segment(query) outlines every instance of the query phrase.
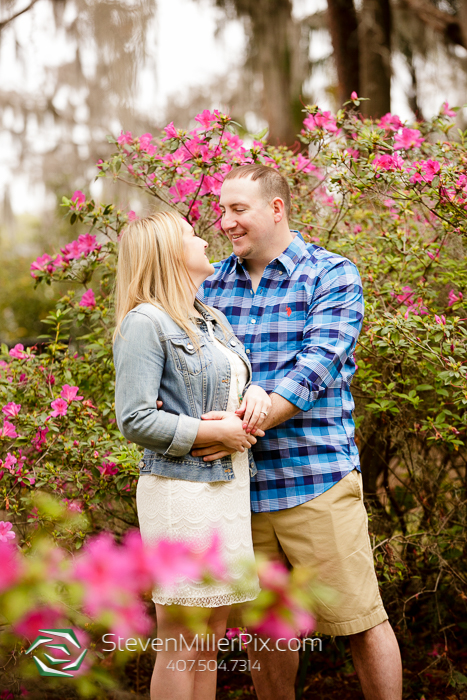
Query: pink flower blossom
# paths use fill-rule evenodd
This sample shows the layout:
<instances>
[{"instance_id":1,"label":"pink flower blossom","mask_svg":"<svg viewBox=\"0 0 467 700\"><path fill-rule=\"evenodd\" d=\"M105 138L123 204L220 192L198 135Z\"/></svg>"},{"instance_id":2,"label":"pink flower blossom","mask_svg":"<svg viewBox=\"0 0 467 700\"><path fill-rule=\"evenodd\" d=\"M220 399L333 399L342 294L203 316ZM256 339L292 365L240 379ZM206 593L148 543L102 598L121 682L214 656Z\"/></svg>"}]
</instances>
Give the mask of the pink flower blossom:
<instances>
[{"instance_id":1,"label":"pink flower blossom","mask_svg":"<svg viewBox=\"0 0 467 700\"><path fill-rule=\"evenodd\" d=\"M463 295L461 291L457 294L456 294L453 289L450 289L448 297L449 301L448 306L451 306L457 302L461 301L463 299Z\"/></svg>"},{"instance_id":2,"label":"pink flower blossom","mask_svg":"<svg viewBox=\"0 0 467 700\"><path fill-rule=\"evenodd\" d=\"M54 269L54 264L51 257L47 253L35 259L37 260L30 264L31 276L36 277L34 271L48 272L52 273Z\"/></svg>"},{"instance_id":3,"label":"pink flower blossom","mask_svg":"<svg viewBox=\"0 0 467 700\"><path fill-rule=\"evenodd\" d=\"M192 178L179 179L176 184L169 189L169 191L172 197L172 201L175 203L183 201L186 197L195 191L199 185L197 181Z\"/></svg>"},{"instance_id":4,"label":"pink flower blossom","mask_svg":"<svg viewBox=\"0 0 467 700\"><path fill-rule=\"evenodd\" d=\"M126 144L130 144L134 141L133 140L132 132L129 131L125 132L122 130L117 140L118 144L122 146Z\"/></svg>"},{"instance_id":5,"label":"pink flower blossom","mask_svg":"<svg viewBox=\"0 0 467 700\"><path fill-rule=\"evenodd\" d=\"M64 416L67 414L68 404L63 398L58 398L51 402L51 407L54 409L50 415L53 417Z\"/></svg>"},{"instance_id":6,"label":"pink flower blossom","mask_svg":"<svg viewBox=\"0 0 467 700\"><path fill-rule=\"evenodd\" d=\"M440 318L439 316L435 314L435 322L439 325L446 325L446 319L444 315L443 314Z\"/></svg>"},{"instance_id":7,"label":"pink flower blossom","mask_svg":"<svg viewBox=\"0 0 467 700\"><path fill-rule=\"evenodd\" d=\"M408 150L414 147L417 147L426 140L420 135L420 132L415 129L402 128L402 134L398 134L395 136L394 147L395 150L403 149Z\"/></svg>"},{"instance_id":8,"label":"pink flower blossom","mask_svg":"<svg viewBox=\"0 0 467 700\"><path fill-rule=\"evenodd\" d=\"M387 131L396 131L403 127L403 125L399 117L390 113L386 113L380 120L380 125L384 127Z\"/></svg>"},{"instance_id":9,"label":"pink flower blossom","mask_svg":"<svg viewBox=\"0 0 467 700\"><path fill-rule=\"evenodd\" d=\"M166 138L177 138L178 136L177 130L175 129L173 121L171 123L166 126L164 130L166 134Z\"/></svg>"},{"instance_id":10,"label":"pink flower blossom","mask_svg":"<svg viewBox=\"0 0 467 700\"><path fill-rule=\"evenodd\" d=\"M83 399L83 396L77 396L78 390L79 392L79 387L75 386L71 386L65 383L62 388L60 395L64 399L69 403L74 400L79 401Z\"/></svg>"},{"instance_id":11,"label":"pink flower blossom","mask_svg":"<svg viewBox=\"0 0 467 700\"><path fill-rule=\"evenodd\" d=\"M374 169L377 171L381 170L392 171L399 170L403 170L404 166L404 161L399 154L390 155L388 154L383 154L375 157L372 164Z\"/></svg>"},{"instance_id":12,"label":"pink flower blossom","mask_svg":"<svg viewBox=\"0 0 467 700\"><path fill-rule=\"evenodd\" d=\"M299 153L294 161L293 161L297 171L307 173L316 170L316 166L307 158L300 153Z\"/></svg>"},{"instance_id":13,"label":"pink flower blossom","mask_svg":"<svg viewBox=\"0 0 467 700\"><path fill-rule=\"evenodd\" d=\"M138 138L139 144L141 148L142 149L146 151L149 149L155 150L153 146L151 144L153 137L151 133L145 133Z\"/></svg>"},{"instance_id":14,"label":"pink flower blossom","mask_svg":"<svg viewBox=\"0 0 467 700\"><path fill-rule=\"evenodd\" d=\"M221 115L219 111L215 109L212 113L206 109L195 117L195 121L201 124L202 127L207 130L218 127L219 123L218 119Z\"/></svg>"},{"instance_id":15,"label":"pink flower blossom","mask_svg":"<svg viewBox=\"0 0 467 700\"><path fill-rule=\"evenodd\" d=\"M96 236L88 233L79 236L78 241L78 245L80 252L86 256L95 250L100 250L101 245L97 243Z\"/></svg>"},{"instance_id":16,"label":"pink flower blossom","mask_svg":"<svg viewBox=\"0 0 467 700\"><path fill-rule=\"evenodd\" d=\"M2 464L2 460L0 460L0 466L1 466L6 469L11 473L14 473L14 467L17 463L17 457L8 452L5 460Z\"/></svg>"},{"instance_id":17,"label":"pink flower blossom","mask_svg":"<svg viewBox=\"0 0 467 700\"><path fill-rule=\"evenodd\" d=\"M413 295L414 293L410 286L404 286L402 289L402 293L397 295L396 296L397 301L398 301L402 304L411 305L413 302Z\"/></svg>"},{"instance_id":18,"label":"pink flower blossom","mask_svg":"<svg viewBox=\"0 0 467 700\"><path fill-rule=\"evenodd\" d=\"M83 295L79 303L80 308L81 307L88 308L93 308L96 306L96 302L93 290L89 288Z\"/></svg>"},{"instance_id":19,"label":"pink flower blossom","mask_svg":"<svg viewBox=\"0 0 467 700\"><path fill-rule=\"evenodd\" d=\"M305 119L303 123L306 128L310 131L314 131L316 129L322 129L331 133L334 133L338 131L335 119L332 115L330 111L324 112L319 112L319 111L315 114L309 114Z\"/></svg>"},{"instance_id":20,"label":"pink flower blossom","mask_svg":"<svg viewBox=\"0 0 467 700\"><path fill-rule=\"evenodd\" d=\"M9 402L2 408L2 412L9 418L13 418L17 416L20 411L21 407L21 405L20 404L16 404L13 402Z\"/></svg>"},{"instance_id":21,"label":"pink flower blossom","mask_svg":"<svg viewBox=\"0 0 467 700\"><path fill-rule=\"evenodd\" d=\"M63 499L65 504L66 504L68 511L81 513L82 512L82 508L81 504L77 501L73 501L65 498L66 499Z\"/></svg>"},{"instance_id":22,"label":"pink flower blossom","mask_svg":"<svg viewBox=\"0 0 467 700\"><path fill-rule=\"evenodd\" d=\"M22 619L13 626L16 633L27 638L28 640L33 641L38 635L41 629L59 628L63 619L62 613L57 608L47 606L39 608L36 608L30 612L26 613Z\"/></svg>"},{"instance_id":23,"label":"pink flower blossom","mask_svg":"<svg viewBox=\"0 0 467 700\"><path fill-rule=\"evenodd\" d=\"M443 115L450 117L455 117L457 113L453 110L451 110L447 101L445 101L442 106L441 109L440 113Z\"/></svg>"},{"instance_id":24,"label":"pink flower blossom","mask_svg":"<svg viewBox=\"0 0 467 700\"><path fill-rule=\"evenodd\" d=\"M117 468L115 463L111 462L103 462L102 466L98 468L102 476L112 476L118 473L118 468Z\"/></svg>"},{"instance_id":25,"label":"pink flower blossom","mask_svg":"<svg viewBox=\"0 0 467 700\"><path fill-rule=\"evenodd\" d=\"M358 95L356 91L353 91L351 94L351 100L359 100Z\"/></svg>"},{"instance_id":26,"label":"pink flower blossom","mask_svg":"<svg viewBox=\"0 0 467 700\"><path fill-rule=\"evenodd\" d=\"M128 213L128 221L134 221L138 219L138 217L134 211L132 210L131 209Z\"/></svg>"},{"instance_id":27,"label":"pink flower blossom","mask_svg":"<svg viewBox=\"0 0 467 700\"><path fill-rule=\"evenodd\" d=\"M424 305L423 298L419 297L416 302L410 304L407 309L404 315L404 319L408 319L410 313L413 313L415 315L428 315L428 308Z\"/></svg>"},{"instance_id":28,"label":"pink flower blossom","mask_svg":"<svg viewBox=\"0 0 467 700\"><path fill-rule=\"evenodd\" d=\"M42 446L46 441L46 436L49 431L48 427L44 427L46 428L40 429L36 432L35 437L31 441L32 444L38 452L42 450Z\"/></svg>"},{"instance_id":29,"label":"pink flower blossom","mask_svg":"<svg viewBox=\"0 0 467 700\"><path fill-rule=\"evenodd\" d=\"M12 523L4 521L0 521L0 542L6 542L15 538L16 534L12 531Z\"/></svg>"},{"instance_id":30,"label":"pink flower blossom","mask_svg":"<svg viewBox=\"0 0 467 700\"><path fill-rule=\"evenodd\" d=\"M71 198L71 201L74 209L78 210L82 208L86 202L86 197L82 191L77 190L73 194Z\"/></svg>"},{"instance_id":31,"label":"pink flower blossom","mask_svg":"<svg viewBox=\"0 0 467 700\"><path fill-rule=\"evenodd\" d=\"M0 438L15 438L19 436L16 432L15 427L13 424L6 420L4 420L3 428L0 432Z\"/></svg>"},{"instance_id":32,"label":"pink flower blossom","mask_svg":"<svg viewBox=\"0 0 467 700\"><path fill-rule=\"evenodd\" d=\"M20 577L22 566L15 546L8 540L6 541L0 541L0 560L2 565L0 567L0 593L13 587L17 582Z\"/></svg>"}]
</instances>

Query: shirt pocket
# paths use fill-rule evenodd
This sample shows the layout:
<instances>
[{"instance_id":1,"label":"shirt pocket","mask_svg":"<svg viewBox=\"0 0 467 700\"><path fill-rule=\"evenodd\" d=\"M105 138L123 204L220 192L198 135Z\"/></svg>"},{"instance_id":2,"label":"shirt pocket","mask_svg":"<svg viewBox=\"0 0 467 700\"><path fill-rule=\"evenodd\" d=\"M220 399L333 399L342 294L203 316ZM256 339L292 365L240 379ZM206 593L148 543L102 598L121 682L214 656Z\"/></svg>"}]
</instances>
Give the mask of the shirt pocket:
<instances>
[{"instance_id":1,"label":"shirt pocket","mask_svg":"<svg viewBox=\"0 0 467 700\"><path fill-rule=\"evenodd\" d=\"M173 360L176 368L181 374L198 375L212 363L212 356L203 339L199 339L200 346L198 349L188 336L175 337L170 339L170 344Z\"/></svg>"}]
</instances>

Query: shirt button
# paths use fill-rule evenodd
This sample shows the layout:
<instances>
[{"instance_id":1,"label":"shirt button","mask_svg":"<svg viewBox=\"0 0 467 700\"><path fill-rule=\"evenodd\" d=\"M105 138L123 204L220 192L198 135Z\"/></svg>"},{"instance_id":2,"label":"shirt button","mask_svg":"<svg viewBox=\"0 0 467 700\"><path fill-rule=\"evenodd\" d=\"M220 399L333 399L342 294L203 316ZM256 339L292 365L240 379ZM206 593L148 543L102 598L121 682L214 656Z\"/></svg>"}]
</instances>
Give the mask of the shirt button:
<instances>
[{"instance_id":1,"label":"shirt button","mask_svg":"<svg viewBox=\"0 0 467 700\"><path fill-rule=\"evenodd\" d=\"M236 346L236 342L232 341L231 342L231 346L235 347Z\"/></svg>"},{"instance_id":2,"label":"shirt button","mask_svg":"<svg viewBox=\"0 0 467 700\"><path fill-rule=\"evenodd\" d=\"M283 273L283 271L279 271L279 275L282 275Z\"/></svg>"},{"instance_id":3,"label":"shirt button","mask_svg":"<svg viewBox=\"0 0 467 700\"><path fill-rule=\"evenodd\" d=\"M188 344L187 347L190 351L191 350L195 348L194 347L192 344Z\"/></svg>"},{"instance_id":4,"label":"shirt button","mask_svg":"<svg viewBox=\"0 0 467 700\"><path fill-rule=\"evenodd\" d=\"M256 323L256 320L255 319L251 319L251 323L254 324Z\"/></svg>"},{"instance_id":5,"label":"shirt button","mask_svg":"<svg viewBox=\"0 0 467 700\"><path fill-rule=\"evenodd\" d=\"M250 354L250 349L246 349L246 353L249 354Z\"/></svg>"}]
</instances>

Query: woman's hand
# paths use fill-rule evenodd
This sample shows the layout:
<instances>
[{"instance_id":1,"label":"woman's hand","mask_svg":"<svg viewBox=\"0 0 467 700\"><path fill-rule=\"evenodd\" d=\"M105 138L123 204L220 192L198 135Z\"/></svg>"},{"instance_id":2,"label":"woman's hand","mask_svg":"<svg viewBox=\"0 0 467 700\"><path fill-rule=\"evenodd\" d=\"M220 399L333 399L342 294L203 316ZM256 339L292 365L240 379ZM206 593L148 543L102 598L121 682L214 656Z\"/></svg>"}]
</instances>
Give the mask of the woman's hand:
<instances>
[{"instance_id":1,"label":"woman's hand","mask_svg":"<svg viewBox=\"0 0 467 700\"><path fill-rule=\"evenodd\" d=\"M241 405L235 412L236 415L242 418L244 431L250 433L261 427L271 408L272 402L268 394L260 387L256 385L251 385L248 389L243 398Z\"/></svg>"},{"instance_id":2,"label":"woman's hand","mask_svg":"<svg viewBox=\"0 0 467 700\"><path fill-rule=\"evenodd\" d=\"M226 413L224 418L221 419L218 423L219 441L228 448L239 452L243 452L251 447L252 441L251 436L247 434L243 427L241 418L232 413Z\"/></svg>"}]
</instances>

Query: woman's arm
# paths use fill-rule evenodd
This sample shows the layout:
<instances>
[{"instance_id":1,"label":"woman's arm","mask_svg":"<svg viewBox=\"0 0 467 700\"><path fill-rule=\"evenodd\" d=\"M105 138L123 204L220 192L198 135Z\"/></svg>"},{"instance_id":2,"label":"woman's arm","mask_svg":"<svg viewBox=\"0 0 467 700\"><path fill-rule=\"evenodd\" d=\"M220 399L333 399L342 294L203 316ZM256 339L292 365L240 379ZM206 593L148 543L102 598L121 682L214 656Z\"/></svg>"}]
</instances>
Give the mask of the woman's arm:
<instances>
[{"instance_id":1,"label":"woman's arm","mask_svg":"<svg viewBox=\"0 0 467 700\"><path fill-rule=\"evenodd\" d=\"M160 383L165 363L164 353L154 321L142 312L136 312L128 314L122 324L121 330L123 337L118 336L114 344L114 361L116 372L115 407L117 423L120 430L127 439L153 451L176 457L185 455L190 451L197 436L201 421L185 414L176 415L158 409L156 403L160 388Z\"/></svg>"}]
</instances>

